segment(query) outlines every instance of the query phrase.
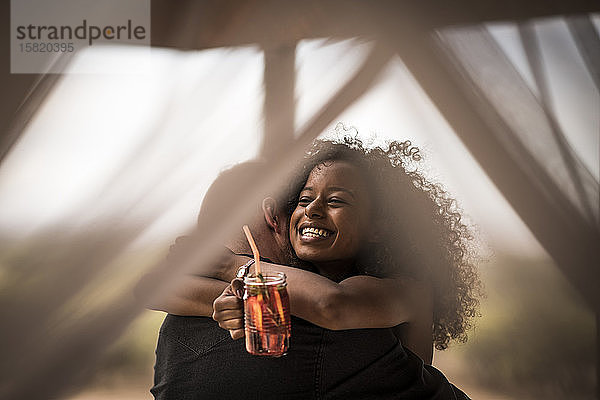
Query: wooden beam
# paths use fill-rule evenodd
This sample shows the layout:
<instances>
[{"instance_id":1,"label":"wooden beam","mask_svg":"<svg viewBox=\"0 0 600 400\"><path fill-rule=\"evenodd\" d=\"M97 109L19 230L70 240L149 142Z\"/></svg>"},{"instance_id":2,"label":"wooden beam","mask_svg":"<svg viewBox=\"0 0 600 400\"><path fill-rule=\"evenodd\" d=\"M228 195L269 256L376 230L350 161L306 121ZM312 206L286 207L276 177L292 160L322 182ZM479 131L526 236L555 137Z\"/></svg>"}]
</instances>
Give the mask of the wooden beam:
<instances>
[{"instance_id":1,"label":"wooden beam","mask_svg":"<svg viewBox=\"0 0 600 400\"><path fill-rule=\"evenodd\" d=\"M0 51L2 61L0 65L0 86L4 94L0 97L0 161L2 161L19 138L20 132L10 128L21 104L29 90L39 77L34 74L11 74L10 33L10 1L0 2L0 12L3 29L3 33L0 38Z\"/></svg>"},{"instance_id":2,"label":"wooden beam","mask_svg":"<svg viewBox=\"0 0 600 400\"><path fill-rule=\"evenodd\" d=\"M10 2L0 2L0 21L4 22L5 35L0 38L0 53L3 61L0 65L0 87L4 91L0 99L0 162L2 162L9 153L46 97L60 78L61 74L29 74L11 73L10 34ZM60 69L65 67L72 58L72 54L59 56L55 61L54 66Z\"/></svg>"},{"instance_id":3,"label":"wooden beam","mask_svg":"<svg viewBox=\"0 0 600 400\"><path fill-rule=\"evenodd\" d=\"M600 36L591 19L587 14L582 16L571 17L567 18L567 24L579 51L593 80L598 91L600 91Z\"/></svg>"},{"instance_id":4,"label":"wooden beam","mask_svg":"<svg viewBox=\"0 0 600 400\"><path fill-rule=\"evenodd\" d=\"M295 44L283 45L276 48L264 48L264 106L263 110L264 120L264 131L261 154L267 159L271 159L274 153L290 146L294 140L295 102Z\"/></svg>"},{"instance_id":5,"label":"wooden beam","mask_svg":"<svg viewBox=\"0 0 600 400\"><path fill-rule=\"evenodd\" d=\"M203 1L189 0L152 0L151 6L152 18L152 36L151 41L153 46L195 49L263 44L273 47L281 43L295 43L304 39L328 37L339 38L362 37L375 37L390 27L411 23L419 25L426 31L452 25L469 25L495 21L513 21L562 15L584 14L600 11L600 3L592 0L507 0L500 2L493 0L458 0L450 2L442 2L435 0L369 0L305 0L301 1L281 0L207 0Z\"/></svg>"}]
</instances>

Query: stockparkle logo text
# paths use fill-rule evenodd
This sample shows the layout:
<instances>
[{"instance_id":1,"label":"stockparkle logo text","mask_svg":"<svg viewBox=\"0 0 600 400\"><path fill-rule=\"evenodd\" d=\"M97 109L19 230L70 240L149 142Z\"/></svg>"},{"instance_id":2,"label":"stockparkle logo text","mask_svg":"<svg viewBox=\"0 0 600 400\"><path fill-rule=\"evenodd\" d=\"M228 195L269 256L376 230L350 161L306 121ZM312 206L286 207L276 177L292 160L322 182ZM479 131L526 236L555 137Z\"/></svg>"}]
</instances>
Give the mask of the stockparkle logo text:
<instances>
[{"instance_id":1,"label":"stockparkle logo text","mask_svg":"<svg viewBox=\"0 0 600 400\"><path fill-rule=\"evenodd\" d=\"M82 24L75 27L67 26L43 26L30 24L26 26L22 25L16 27L16 39L21 40L72 40L73 38L83 40L87 39L90 46L94 43L92 42L99 39L112 40L131 39L143 40L147 37L145 27L138 25L134 27L131 20L128 20L126 25L108 26L101 27L94 25L88 25L87 20L84 18Z\"/></svg>"}]
</instances>

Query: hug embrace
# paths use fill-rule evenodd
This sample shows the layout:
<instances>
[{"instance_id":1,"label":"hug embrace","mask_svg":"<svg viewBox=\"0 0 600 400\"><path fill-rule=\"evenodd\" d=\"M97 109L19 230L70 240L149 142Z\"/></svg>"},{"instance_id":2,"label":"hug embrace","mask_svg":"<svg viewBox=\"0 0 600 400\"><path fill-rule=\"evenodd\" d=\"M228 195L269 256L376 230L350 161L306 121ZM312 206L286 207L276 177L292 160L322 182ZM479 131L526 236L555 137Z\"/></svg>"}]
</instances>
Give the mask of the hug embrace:
<instances>
[{"instance_id":1,"label":"hug embrace","mask_svg":"<svg viewBox=\"0 0 600 400\"><path fill-rule=\"evenodd\" d=\"M413 167L420 161L419 151L408 142L392 142L386 146L367 148L355 137L346 137L341 140L317 140L307 152L294 179L271 193L263 193L250 226L262 256L263 270L285 272L292 320L291 344L287 355L277 358L252 356L245 351L243 340L235 340L244 336L244 309L239 294L240 282L234 279L239 268L251 258L250 247L241 233L227 242L222 260L213 270L189 276L177 291L147 307L169 312L161 328L156 352L155 383L151 391L157 399L273 398L291 399L467 399L466 395L449 382L441 372L431 366L434 348L443 351L452 340L465 341L473 318L477 316L481 286L476 269L469 257L471 236L453 199L438 185L430 182ZM263 161L249 161L223 172L207 192L198 219L199 231L205 229L213 207L234 201L241 183L257 181L269 166ZM192 252L201 235L178 238L166 263L176 263L178 253Z\"/></svg>"}]
</instances>

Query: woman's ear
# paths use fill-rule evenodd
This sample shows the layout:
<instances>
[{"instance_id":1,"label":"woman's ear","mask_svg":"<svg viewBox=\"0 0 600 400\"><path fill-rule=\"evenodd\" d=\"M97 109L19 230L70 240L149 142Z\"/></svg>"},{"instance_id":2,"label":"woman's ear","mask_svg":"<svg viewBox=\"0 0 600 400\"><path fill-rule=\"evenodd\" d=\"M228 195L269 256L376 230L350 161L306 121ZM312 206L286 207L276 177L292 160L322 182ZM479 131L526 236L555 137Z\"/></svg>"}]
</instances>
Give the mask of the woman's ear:
<instances>
[{"instance_id":1,"label":"woman's ear","mask_svg":"<svg viewBox=\"0 0 600 400\"><path fill-rule=\"evenodd\" d=\"M275 231L279 233L280 226L280 222L277 213L278 209L276 200L272 197L268 197L262 200L262 208L265 220L268 226Z\"/></svg>"}]
</instances>

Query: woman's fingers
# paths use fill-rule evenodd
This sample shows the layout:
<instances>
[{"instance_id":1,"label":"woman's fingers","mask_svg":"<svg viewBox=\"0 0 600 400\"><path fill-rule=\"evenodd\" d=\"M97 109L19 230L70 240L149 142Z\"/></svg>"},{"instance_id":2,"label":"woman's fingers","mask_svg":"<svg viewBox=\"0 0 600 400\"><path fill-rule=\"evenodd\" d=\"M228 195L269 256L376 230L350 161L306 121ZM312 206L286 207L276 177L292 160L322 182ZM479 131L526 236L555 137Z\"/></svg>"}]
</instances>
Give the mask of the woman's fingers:
<instances>
[{"instance_id":1,"label":"woman's fingers","mask_svg":"<svg viewBox=\"0 0 600 400\"><path fill-rule=\"evenodd\" d=\"M213 319L218 322L218 323L221 328L229 330L230 335L234 340L239 339L245 336L244 327L244 313L243 302L240 297L236 297L235 291L239 291L244 286L240 286L240 280L234 280L223 292L213 303Z\"/></svg>"},{"instance_id":2,"label":"woman's fingers","mask_svg":"<svg viewBox=\"0 0 600 400\"><path fill-rule=\"evenodd\" d=\"M213 319L218 322L219 326L222 328L230 330L235 329L243 329L244 325L244 312L242 308L238 310L213 311Z\"/></svg>"},{"instance_id":3,"label":"woman's fingers","mask_svg":"<svg viewBox=\"0 0 600 400\"><path fill-rule=\"evenodd\" d=\"M230 309L232 310L214 311L213 314L213 319L217 321L223 321L235 319L243 319L244 315L244 313L243 309Z\"/></svg>"},{"instance_id":4,"label":"woman's fingers","mask_svg":"<svg viewBox=\"0 0 600 400\"><path fill-rule=\"evenodd\" d=\"M213 307L214 311L219 312L229 310L243 310L243 302L238 298L234 295L226 294L218 297L213 303Z\"/></svg>"},{"instance_id":5,"label":"woman's fingers","mask_svg":"<svg viewBox=\"0 0 600 400\"><path fill-rule=\"evenodd\" d=\"M234 295L231 289L231 285L229 285L219 297L217 297L213 303L213 308L215 312L218 312L226 310L232 310L243 309L243 302L238 298Z\"/></svg>"},{"instance_id":6,"label":"woman's fingers","mask_svg":"<svg viewBox=\"0 0 600 400\"><path fill-rule=\"evenodd\" d=\"M241 329L234 329L229 331L232 338L232 339L236 340L241 338L245 336L245 332L243 328Z\"/></svg>"},{"instance_id":7,"label":"woman's fingers","mask_svg":"<svg viewBox=\"0 0 600 400\"><path fill-rule=\"evenodd\" d=\"M241 319L236 319L224 320L218 321L220 327L224 329L229 330L243 329L244 327L244 323L243 319L239 318Z\"/></svg>"},{"instance_id":8,"label":"woman's fingers","mask_svg":"<svg viewBox=\"0 0 600 400\"><path fill-rule=\"evenodd\" d=\"M234 332L237 330L243 330L244 324L244 313L242 300L235 296L230 285L223 292L213 303L213 319L218 322L219 326L224 329L233 330L231 333L232 338L240 338L240 332Z\"/></svg>"}]
</instances>

